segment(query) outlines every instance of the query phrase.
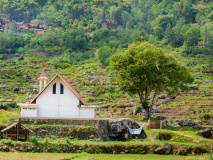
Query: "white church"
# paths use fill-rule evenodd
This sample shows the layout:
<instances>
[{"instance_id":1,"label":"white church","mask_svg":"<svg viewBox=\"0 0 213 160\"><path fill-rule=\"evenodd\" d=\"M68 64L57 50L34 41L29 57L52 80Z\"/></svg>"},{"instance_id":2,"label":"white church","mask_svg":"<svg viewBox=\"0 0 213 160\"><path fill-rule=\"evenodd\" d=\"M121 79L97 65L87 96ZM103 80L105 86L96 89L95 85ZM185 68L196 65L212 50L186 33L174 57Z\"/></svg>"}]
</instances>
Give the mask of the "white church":
<instances>
[{"instance_id":1,"label":"white church","mask_svg":"<svg viewBox=\"0 0 213 160\"><path fill-rule=\"evenodd\" d=\"M59 74L56 74L47 84L47 79L48 79L45 75L44 69L41 75L38 79L40 80L40 91L35 97L29 104L18 104L21 108L21 117L41 117L62 118L94 118L95 114L95 107L98 107L93 105L88 105L84 99L81 96L68 81L68 80Z\"/></svg>"}]
</instances>

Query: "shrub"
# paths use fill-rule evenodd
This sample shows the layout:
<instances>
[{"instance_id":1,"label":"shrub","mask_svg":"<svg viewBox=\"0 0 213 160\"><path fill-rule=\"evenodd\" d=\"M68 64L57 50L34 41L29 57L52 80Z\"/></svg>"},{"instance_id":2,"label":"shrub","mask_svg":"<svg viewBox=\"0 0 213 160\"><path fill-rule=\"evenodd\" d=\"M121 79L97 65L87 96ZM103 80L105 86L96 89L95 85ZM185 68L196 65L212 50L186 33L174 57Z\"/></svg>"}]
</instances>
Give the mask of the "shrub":
<instances>
[{"instance_id":1,"label":"shrub","mask_svg":"<svg viewBox=\"0 0 213 160\"><path fill-rule=\"evenodd\" d=\"M29 141L35 144L38 144L37 138L34 136L30 136L29 139Z\"/></svg>"},{"instance_id":2,"label":"shrub","mask_svg":"<svg viewBox=\"0 0 213 160\"><path fill-rule=\"evenodd\" d=\"M142 107L141 106L137 106L135 110L135 115L140 112L142 111Z\"/></svg>"},{"instance_id":3,"label":"shrub","mask_svg":"<svg viewBox=\"0 0 213 160\"><path fill-rule=\"evenodd\" d=\"M45 137L44 139L44 143L46 143L46 145L49 141L49 137Z\"/></svg>"},{"instance_id":4,"label":"shrub","mask_svg":"<svg viewBox=\"0 0 213 160\"><path fill-rule=\"evenodd\" d=\"M66 143L69 144L70 144L70 140L71 141L69 138L65 138Z\"/></svg>"},{"instance_id":5,"label":"shrub","mask_svg":"<svg viewBox=\"0 0 213 160\"><path fill-rule=\"evenodd\" d=\"M58 137L53 135L51 138L54 140L57 140L58 138Z\"/></svg>"},{"instance_id":6,"label":"shrub","mask_svg":"<svg viewBox=\"0 0 213 160\"><path fill-rule=\"evenodd\" d=\"M33 125L38 125L38 122L36 121L34 121Z\"/></svg>"},{"instance_id":7,"label":"shrub","mask_svg":"<svg viewBox=\"0 0 213 160\"><path fill-rule=\"evenodd\" d=\"M96 81L92 80L90 83L91 86L96 86Z\"/></svg>"},{"instance_id":8,"label":"shrub","mask_svg":"<svg viewBox=\"0 0 213 160\"><path fill-rule=\"evenodd\" d=\"M2 139L1 142L5 145L10 146L12 142L12 140L8 140Z\"/></svg>"},{"instance_id":9,"label":"shrub","mask_svg":"<svg viewBox=\"0 0 213 160\"><path fill-rule=\"evenodd\" d=\"M199 117L200 119L209 120L211 118L210 114L204 113L202 115L201 113Z\"/></svg>"}]
</instances>

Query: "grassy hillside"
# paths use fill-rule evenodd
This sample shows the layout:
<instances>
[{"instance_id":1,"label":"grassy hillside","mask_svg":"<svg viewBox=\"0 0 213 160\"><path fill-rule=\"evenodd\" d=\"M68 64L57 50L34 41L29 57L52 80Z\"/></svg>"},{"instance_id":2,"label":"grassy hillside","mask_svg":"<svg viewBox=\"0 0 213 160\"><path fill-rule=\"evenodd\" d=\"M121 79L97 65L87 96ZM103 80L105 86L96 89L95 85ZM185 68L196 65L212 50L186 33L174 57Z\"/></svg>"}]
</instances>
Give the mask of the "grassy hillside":
<instances>
[{"instance_id":1,"label":"grassy hillside","mask_svg":"<svg viewBox=\"0 0 213 160\"><path fill-rule=\"evenodd\" d=\"M45 69L46 75L50 80L57 72L61 74L69 80L69 81L89 104L95 104L101 106L96 112L96 117L128 117L143 118L143 113L139 113L138 115L134 115L133 108L140 105L139 97L135 95L131 98L127 93L120 91L115 79L115 74L112 72L107 72L101 67L101 63L95 58L85 61L83 61L75 65L71 65L64 69L54 67L54 62L56 58L47 57L46 55L31 55L25 56L24 60L19 61L15 55L10 57L10 60L1 60L1 66L0 70L1 72L0 83L1 81L0 92L1 98L8 102L2 102L2 108L14 111L20 109L11 109L8 105L13 107L13 102L18 103L23 103L28 102L39 92L39 82L37 78L40 76L42 70L41 63L45 57L48 67ZM195 79L195 81L188 86L198 86L199 90L192 90L187 93L179 93L173 102L169 102L166 104L162 104L163 99L158 99L156 105L157 111L153 115L161 115L176 119L183 118L204 119L203 114L207 113L213 118L212 105L213 107L213 83L204 84L205 81L212 80L212 73L205 73L205 66L211 66L212 61L212 57L204 54L203 58L195 57L184 57L182 58L189 67ZM13 91L17 86L20 91ZM159 98L162 95L158 95Z\"/></svg>"},{"instance_id":2,"label":"grassy hillside","mask_svg":"<svg viewBox=\"0 0 213 160\"><path fill-rule=\"evenodd\" d=\"M106 72L104 68L109 64L109 60L111 56L117 53L122 52L133 42L140 41L142 36L148 41L171 52L175 50L189 68L196 80L189 86L198 86L199 90L192 90L187 93L181 93L177 95L173 102L162 104L163 99L158 99L155 106L155 111L154 115L164 115L171 118L180 118L185 117L197 119L203 118L205 113L212 115L213 83L204 84L205 81L212 80L213 68L212 56L213 54L213 2L210 0L148 0L118 0L114 1L108 0L104 1L100 0L85 1L67 0L33 0L29 1L21 0L16 0L12 1L2 0L0 3L0 19L6 20L10 20L9 24L0 24L0 43L0 88L1 108L11 111L21 111L15 104L28 102L39 92L38 79L42 71L41 62L46 61L48 66L45 70L47 77L50 78L59 73L66 77L71 83L81 94L89 104L95 104L103 106L96 111L98 117L129 117L142 118L143 113L134 115L134 108L140 105L138 95L131 97L126 92L120 91L115 79L115 74L112 72ZM28 25L28 21L37 22L46 27L44 34L36 34L39 29L26 27L21 28L14 24L12 20L19 22L25 21L24 24Z\"/></svg>"}]
</instances>

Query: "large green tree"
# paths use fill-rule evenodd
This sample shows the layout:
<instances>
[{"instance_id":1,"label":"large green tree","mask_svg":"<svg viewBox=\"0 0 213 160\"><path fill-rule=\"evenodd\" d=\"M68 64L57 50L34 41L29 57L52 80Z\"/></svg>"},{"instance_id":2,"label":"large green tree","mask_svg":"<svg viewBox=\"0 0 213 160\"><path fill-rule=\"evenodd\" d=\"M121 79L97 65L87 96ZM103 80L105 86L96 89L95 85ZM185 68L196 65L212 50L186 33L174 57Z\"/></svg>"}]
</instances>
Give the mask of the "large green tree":
<instances>
[{"instance_id":1,"label":"large green tree","mask_svg":"<svg viewBox=\"0 0 213 160\"><path fill-rule=\"evenodd\" d=\"M177 93L179 89L186 89L187 87L185 84L193 81L193 78L188 70L185 66L181 64L179 60L176 59L174 54L167 53L161 48L159 48L147 42L137 42L130 45L127 50L123 53L117 54L112 57L110 64L110 68L116 71L116 75L117 81L122 90L126 91L132 94L138 93L139 97L142 105L146 112L146 119L150 118L151 114L151 110L154 104L155 100L157 94L161 92L165 92L169 95Z\"/></svg>"}]
</instances>

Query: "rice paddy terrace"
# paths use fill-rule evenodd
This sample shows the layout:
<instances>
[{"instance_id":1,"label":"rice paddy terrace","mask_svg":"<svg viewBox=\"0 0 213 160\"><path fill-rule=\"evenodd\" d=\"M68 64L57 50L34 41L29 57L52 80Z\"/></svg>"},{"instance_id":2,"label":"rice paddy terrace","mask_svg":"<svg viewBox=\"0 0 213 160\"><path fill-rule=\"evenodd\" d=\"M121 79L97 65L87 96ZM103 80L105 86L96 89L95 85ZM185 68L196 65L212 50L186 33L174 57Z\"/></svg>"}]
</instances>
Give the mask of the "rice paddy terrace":
<instances>
[{"instance_id":1,"label":"rice paddy terrace","mask_svg":"<svg viewBox=\"0 0 213 160\"><path fill-rule=\"evenodd\" d=\"M6 107L3 109L8 109L8 104L19 103L24 103L29 101L39 92L39 82L37 79L40 75L43 68L41 63L45 60L47 64L47 68L45 68L46 76L50 79L57 73L59 73L66 77L89 104L94 104L102 106L96 110L96 117L107 118L131 117L140 119L145 113L139 113L135 116L133 110L136 106L140 106L139 99L137 95L130 97L127 93L120 91L115 79L115 74L111 72L110 73L101 68L100 64L97 59L91 59L63 69L54 67L53 62L54 58L48 58L43 55L27 55L20 60L21 56L11 55L6 58L6 60L0 60L0 89L1 107ZM210 81L213 80L212 66L212 57L208 55L201 58L199 57L185 57L183 59L195 78L194 82L188 86L196 86L196 89L185 93L180 93L170 102L163 104L161 103L166 99L157 99L154 109L154 115L160 115L175 119L185 118L198 119L202 119L203 114L208 114L213 118L213 113L212 109L213 103L213 83ZM158 97L161 97L166 94L158 95ZM205 70L211 70L208 72Z\"/></svg>"}]
</instances>

